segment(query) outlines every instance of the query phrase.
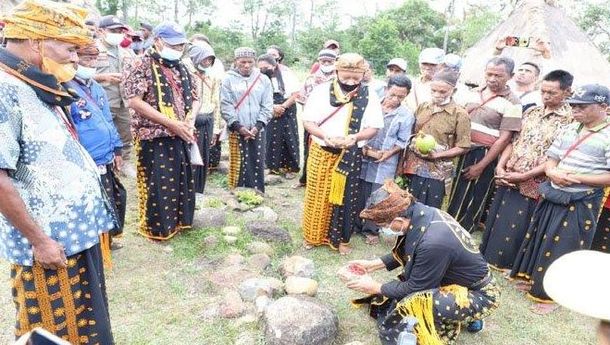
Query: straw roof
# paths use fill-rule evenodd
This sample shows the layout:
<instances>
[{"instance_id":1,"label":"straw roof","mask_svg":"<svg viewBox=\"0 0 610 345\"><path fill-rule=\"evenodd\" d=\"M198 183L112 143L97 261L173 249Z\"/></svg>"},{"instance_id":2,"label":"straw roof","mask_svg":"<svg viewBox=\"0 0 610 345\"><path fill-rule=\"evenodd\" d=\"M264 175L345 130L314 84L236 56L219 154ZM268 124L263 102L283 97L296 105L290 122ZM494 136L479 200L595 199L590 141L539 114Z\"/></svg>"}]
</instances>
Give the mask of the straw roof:
<instances>
[{"instance_id":1,"label":"straw roof","mask_svg":"<svg viewBox=\"0 0 610 345\"><path fill-rule=\"evenodd\" d=\"M542 74L560 68L568 71L575 76L575 85L598 83L605 85L610 85L610 64L593 43L565 13L555 5L555 1L533 0L523 0L505 21L501 23L475 45L466 51L461 79L468 82L482 83L485 63L493 56L496 41L500 38L508 36L529 37L540 37L549 41L552 55L551 59L545 59L535 56L536 51L526 48L508 47L502 52L502 56L508 56L515 60L516 64L531 61L542 64Z\"/></svg>"},{"instance_id":2,"label":"straw roof","mask_svg":"<svg viewBox=\"0 0 610 345\"><path fill-rule=\"evenodd\" d=\"M89 10L90 16L95 18L99 17L99 12L95 6L95 0L52 0L59 2L66 2L71 3L75 5L84 7ZM22 2L24 0L0 0L0 15L5 15L9 13L13 7Z\"/></svg>"}]
</instances>

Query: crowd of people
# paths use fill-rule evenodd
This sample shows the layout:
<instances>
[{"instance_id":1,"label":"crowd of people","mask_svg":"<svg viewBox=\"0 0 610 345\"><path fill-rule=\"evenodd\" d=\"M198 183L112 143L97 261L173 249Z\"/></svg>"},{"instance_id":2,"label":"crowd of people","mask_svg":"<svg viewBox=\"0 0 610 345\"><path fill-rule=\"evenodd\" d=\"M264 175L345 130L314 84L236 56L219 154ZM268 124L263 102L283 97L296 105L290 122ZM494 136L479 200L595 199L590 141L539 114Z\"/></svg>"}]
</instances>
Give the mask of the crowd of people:
<instances>
[{"instance_id":1,"label":"crowd of people","mask_svg":"<svg viewBox=\"0 0 610 345\"><path fill-rule=\"evenodd\" d=\"M192 226L197 194L204 194L208 173L219 165L223 141L229 144L228 188L247 187L265 194L265 175L275 174L294 181L294 190L304 188L302 231L304 249L327 245L342 255L351 254L353 234L363 235L365 245L378 245L381 232L398 237L392 253L376 260L353 260L367 271L402 268L399 279L382 284L369 276L348 282L346 287L369 295L353 302L369 306L383 344L397 344L403 332L414 332L420 344L453 344L464 324L471 333L483 330L483 320L498 307L499 288L491 271L510 279L535 302L531 310L542 315L556 308L552 296L563 296L544 281L550 266L567 254L588 248L609 255L610 202L604 188L610 186L610 89L598 84L573 85L574 75L562 69L544 71L544 61L550 57L549 45L539 38L532 47L533 59L517 64L503 53L507 46L501 37L485 66L480 66L485 82L478 86L460 82L461 57L433 47L420 51L418 78L408 77L408 62L399 56L388 61L385 81L374 78L371 64L358 53L341 53L339 41L327 40L303 83L285 63L283 50L271 45L261 56L251 47L237 47L228 71L216 56L212 44L204 34L187 35L177 23L143 24L137 32L112 14L93 21L82 7L42 0L25 0L2 20L3 46L0 50L0 158L0 252L11 264L11 278L16 314L15 335L19 337L40 326L73 344L113 344L103 272L112 266L111 250L120 248L125 219L127 194L121 179L135 179L138 196L138 233L152 241L165 241ZM484 231L480 245L471 238L472 231ZM298 133L301 120L305 135Z\"/></svg>"}]
</instances>

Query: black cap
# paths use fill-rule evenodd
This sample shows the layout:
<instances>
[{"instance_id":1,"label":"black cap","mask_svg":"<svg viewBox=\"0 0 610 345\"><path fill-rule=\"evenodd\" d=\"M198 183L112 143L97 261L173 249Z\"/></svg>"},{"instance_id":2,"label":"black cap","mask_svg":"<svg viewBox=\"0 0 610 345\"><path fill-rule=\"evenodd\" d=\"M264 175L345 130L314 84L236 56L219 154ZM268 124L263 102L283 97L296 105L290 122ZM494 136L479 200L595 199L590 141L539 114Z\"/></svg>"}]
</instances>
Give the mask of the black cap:
<instances>
[{"instance_id":1,"label":"black cap","mask_svg":"<svg viewBox=\"0 0 610 345\"><path fill-rule=\"evenodd\" d=\"M153 31L154 27L150 24L146 22L140 22L140 27L145 29L151 32Z\"/></svg>"},{"instance_id":2,"label":"black cap","mask_svg":"<svg viewBox=\"0 0 610 345\"><path fill-rule=\"evenodd\" d=\"M128 27L117 17L112 15L109 15L101 17L98 27L102 29L114 29L119 28L128 29Z\"/></svg>"},{"instance_id":3,"label":"black cap","mask_svg":"<svg viewBox=\"0 0 610 345\"><path fill-rule=\"evenodd\" d=\"M575 90L572 95L568 100L567 98L567 103L572 104L610 104L610 91L607 87L597 84L589 84L580 87Z\"/></svg>"}]
</instances>

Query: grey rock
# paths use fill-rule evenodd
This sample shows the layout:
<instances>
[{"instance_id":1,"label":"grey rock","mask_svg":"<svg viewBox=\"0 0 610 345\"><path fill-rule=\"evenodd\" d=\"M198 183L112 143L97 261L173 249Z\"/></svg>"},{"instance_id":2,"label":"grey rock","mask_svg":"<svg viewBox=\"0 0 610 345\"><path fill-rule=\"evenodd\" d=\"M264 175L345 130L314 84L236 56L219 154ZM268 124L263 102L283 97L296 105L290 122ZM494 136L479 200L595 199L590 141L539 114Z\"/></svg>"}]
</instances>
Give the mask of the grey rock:
<instances>
[{"instance_id":1,"label":"grey rock","mask_svg":"<svg viewBox=\"0 0 610 345\"><path fill-rule=\"evenodd\" d=\"M192 225L194 229L205 228L216 228L223 227L226 223L226 211L221 208L213 208L205 207L200 209L195 212Z\"/></svg>"},{"instance_id":2,"label":"grey rock","mask_svg":"<svg viewBox=\"0 0 610 345\"><path fill-rule=\"evenodd\" d=\"M264 179L265 186L266 185L267 185L271 186L281 184L283 181L282 177L278 175L266 175Z\"/></svg>"},{"instance_id":3,"label":"grey rock","mask_svg":"<svg viewBox=\"0 0 610 345\"><path fill-rule=\"evenodd\" d=\"M304 294L312 297L316 295L318 288L318 282L312 279L294 276L291 276L286 279L285 286L286 293L290 295L295 295Z\"/></svg>"},{"instance_id":4,"label":"grey rock","mask_svg":"<svg viewBox=\"0 0 610 345\"><path fill-rule=\"evenodd\" d=\"M236 318L242 315L245 310L245 305L242 300L239 293L235 291L230 291L225 294L219 306L219 315L224 318Z\"/></svg>"},{"instance_id":5,"label":"grey rock","mask_svg":"<svg viewBox=\"0 0 610 345\"><path fill-rule=\"evenodd\" d=\"M295 276L307 278L313 277L315 272L315 266L313 261L309 259L299 256L293 256L284 260L282 267L282 273L284 277Z\"/></svg>"},{"instance_id":6,"label":"grey rock","mask_svg":"<svg viewBox=\"0 0 610 345\"><path fill-rule=\"evenodd\" d=\"M203 243L206 248L213 248L217 246L219 241L217 237L214 235L208 235L203 239Z\"/></svg>"},{"instance_id":7,"label":"grey rock","mask_svg":"<svg viewBox=\"0 0 610 345\"><path fill-rule=\"evenodd\" d=\"M268 255L264 254L255 254L248 258L248 264L251 268L262 271L266 269L271 263L271 259Z\"/></svg>"},{"instance_id":8,"label":"grey rock","mask_svg":"<svg viewBox=\"0 0 610 345\"><path fill-rule=\"evenodd\" d=\"M273 255L274 251L272 247L268 244L264 242L254 241L255 242L248 243L246 246L247 251L252 254L265 254L270 256Z\"/></svg>"},{"instance_id":9,"label":"grey rock","mask_svg":"<svg viewBox=\"0 0 610 345\"><path fill-rule=\"evenodd\" d=\"M258 296L255 301L255 305L257 313L260 315L262 315L270 304L274 301L273 300L267 296Z\"/></svg>"},{"instance_id":10,"label":"grey rock","mask_svg":"<svg viewBox=\"0 0 610 345\"><path fill-rule=\"evenodd\" d=\"M235 244L237 241L237 237L228 235L225 235L223 238L226 243L231 244Z\"/></svg>"},{"instance_id":11,"label":"grey rock","mask_svg":"<svg viewBox=\"0 0 610 345\"><path fill-rule=\"evenodd\" d=\"M338 319L335 313L331 309L312 298L304 296L287 296L279 299L267 307L263 317L266 344L271 345L328 345L332 344L337 335L338 325Z\"/></svg>"},{"instance_id":12,"label":"grey rock","mask_svg":"<svg viewBox=\"0 0 610 345\"><path fill-rule=\"evenodd\" d=\"M271 222L259 221L253 221L246 224L246 229L254 236L260 239L273 242L286 243L291 243L292 239L289 233L285 230L279 227L275 224Z\"/></svg>"},{"instance_id":13,"label":"grey rock","mask_svg":"<svg viewBox=\"0 0 610 345\"><path fill-rule=\"evenodd\" d=\"M241 231L240 227L236 226L227 226L222 229L222 233L225 235L235 236L241 233Z\"/></svg>"},{"instance_id":14,"label":"grey rock","mask_svg":"<svg viewBox=\"0 0 610 345\"><path fill-rule=\"evenodd\" d=\"M244 219L248 221L260 220L262 221L275 223L278 219L278 215L274 210L267 206L259 206L249 211L244 214Z\"/></svg>"},{"instance_id":15,"label":"grey rock","mask_svg":"<svg viewBox=\"0 0 610 345\"><path fill-rule=\"evenodd\" d=\"M224 267L228 267L239 266L243 264L245 260L245 259L242 255L238 254L230 254L225 257L224 261Z\"/></svg>"},{"instance_id":16,"label":"grey rock","mask_svg":"<svg viewBox=\"0 0 610 345\"><path fill-rule=\"evenodd\" d=\"M245 301L250 302L254 302L258 296L264 296L271 297L273 293L273 288L268 280L263 278L252 278L246 280L241 283L239 287L239 291L241 298Z\"/></svg>"}]
</instances>

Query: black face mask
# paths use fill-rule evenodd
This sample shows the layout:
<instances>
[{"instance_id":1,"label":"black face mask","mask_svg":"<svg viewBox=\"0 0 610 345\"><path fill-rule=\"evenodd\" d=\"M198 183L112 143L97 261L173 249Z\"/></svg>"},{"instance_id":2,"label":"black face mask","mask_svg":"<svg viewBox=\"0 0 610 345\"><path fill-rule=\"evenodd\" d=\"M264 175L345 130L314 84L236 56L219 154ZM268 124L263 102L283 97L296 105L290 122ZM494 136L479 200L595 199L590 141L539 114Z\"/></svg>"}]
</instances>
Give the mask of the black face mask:
<instances>
[{"instance_id":1,"label":"black face mask","mask_svg":"<svg viewBox=\"0 0 610 345\"><path fill-rule=\"evenodd\" d=\"M338 83L342 91L346 92L350 92L355 90L356 89L360 86L360 84L350 85L345 84L339 80L338 79Z\"/></svg>"},{"instance_id":2,"label":"black face mask","mask_svg":"<svg viewBox=\"0 0 610 345\"><path fill-rule=\"evenodd\" d=\"M260 72L265 75L269 77L270 79L273 78L274 72L273 70L269 69L261 69Z\"/></svg>"}]
</instances>

